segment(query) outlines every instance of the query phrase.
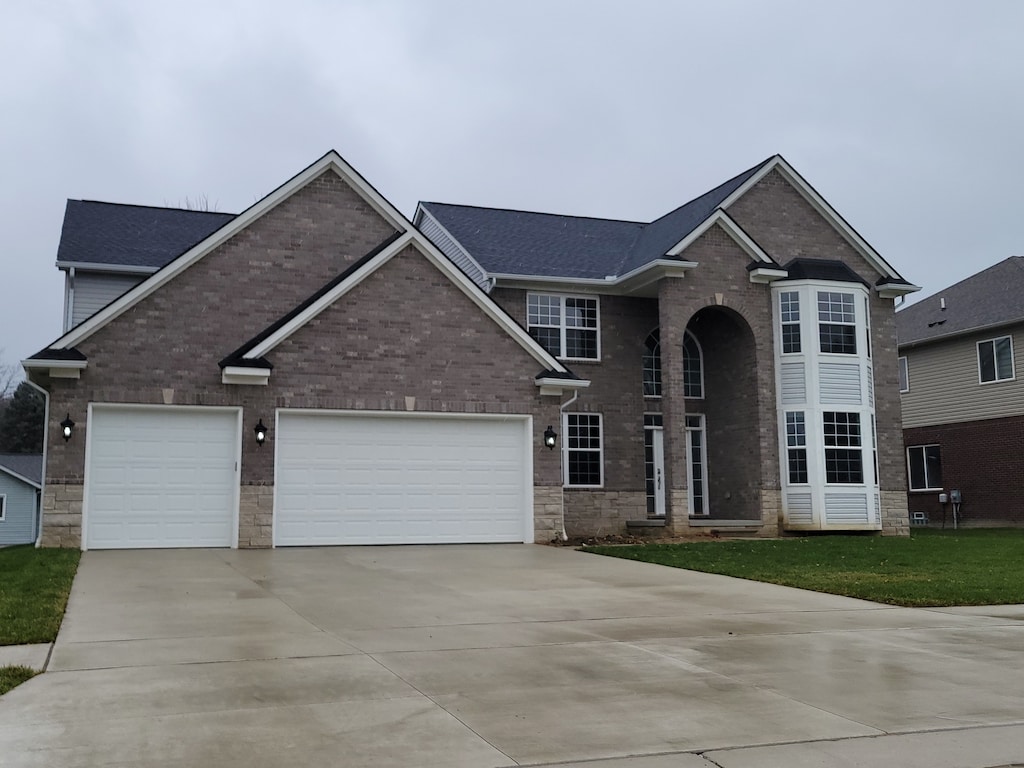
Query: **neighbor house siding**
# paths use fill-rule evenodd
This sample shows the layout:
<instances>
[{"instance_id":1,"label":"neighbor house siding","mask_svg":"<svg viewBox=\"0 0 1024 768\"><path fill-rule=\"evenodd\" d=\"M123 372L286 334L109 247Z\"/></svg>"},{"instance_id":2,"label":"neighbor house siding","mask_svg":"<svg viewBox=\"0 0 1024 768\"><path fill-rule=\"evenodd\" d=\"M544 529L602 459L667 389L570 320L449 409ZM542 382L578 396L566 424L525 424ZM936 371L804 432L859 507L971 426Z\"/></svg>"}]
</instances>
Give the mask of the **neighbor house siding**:
<instances>
[{"instance_id":1,"label":"neighbor house siding","mask_svg":"<svg viewBox=\"0 0 1024 768\"><path fill-rule=\"evenodd\" d=\"M76 326L128 290L142 281L146 276L134 275L76 272L74 279L74 294L70 325Z\"/></svg>"},{"instance_id":2,"label":"neighbor house siding","mask_svg":"<svg viewBox=\"0 0 1024 768\"><path fill-rule=\"evenodd\" d=\"M907 357L910 390L902 394L903 424L906 429L931 425L999 418L1024 414L1024 325L1011 329L996 329L929 344L918 348L904 347L900 352ZM983 384L979 383L977 342L1012 335L1015 379Z\"/></svg>"},{"instance_id":3,"label":"neighbor house siding","mask_svg":"<svg viewBox=\"0 0 1024 768\"><path fill-rule=\"evenodd\" d=\"M0 523L0 545L20 544L33 542L35 538L35 525L37 492L35 488L5 473L0 470L0 496L6 496L4 518Z\"/></svg>"}]
</instances>

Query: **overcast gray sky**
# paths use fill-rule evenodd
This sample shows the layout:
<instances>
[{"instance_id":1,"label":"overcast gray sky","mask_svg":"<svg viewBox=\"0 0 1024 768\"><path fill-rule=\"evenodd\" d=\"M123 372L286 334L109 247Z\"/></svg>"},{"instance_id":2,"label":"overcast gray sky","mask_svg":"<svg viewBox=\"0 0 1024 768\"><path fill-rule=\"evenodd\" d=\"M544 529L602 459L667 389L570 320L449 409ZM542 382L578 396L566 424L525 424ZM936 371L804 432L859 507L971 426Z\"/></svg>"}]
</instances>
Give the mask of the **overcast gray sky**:
<instances>
[{"instance_id":1,"label":"overcast gray sky","mask_svg":"<svg viewBox=\"0 0 1024 768\"><path fill-rule=\"evenodd\" d=\"M61 332L63 282L54 264L66 198L171 206L205 196L218 211L239 212L333 147L408 216L419 199L650 221L774 153L781 153L892 264L927 295L1024 249L1024 1L886 0L658 2L648 0L380 1L94 2L7 0L0 14L0 347L7 362L19 361L53 341Z\"/></svg>"}]
</instances>

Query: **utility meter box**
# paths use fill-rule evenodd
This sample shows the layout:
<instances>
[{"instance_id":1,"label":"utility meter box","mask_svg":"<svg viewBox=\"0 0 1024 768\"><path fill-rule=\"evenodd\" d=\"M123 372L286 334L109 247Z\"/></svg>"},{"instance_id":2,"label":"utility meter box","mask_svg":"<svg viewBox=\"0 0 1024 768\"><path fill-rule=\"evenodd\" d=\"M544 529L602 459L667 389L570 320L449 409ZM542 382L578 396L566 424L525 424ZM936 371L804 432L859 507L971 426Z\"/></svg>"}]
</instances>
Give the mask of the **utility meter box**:
<instances>
[{"instance_id":1,"label":"utility meter box","mask_svg":"<svg viewBox=\"0 0 1024 768\"><path fill-rule=\"evenodd\" d=\"M948 495L945 493L940 493L938 497L939 503L941 504L945 504L949 502Z\"/></svg>"},{"instance_id":2,"label":"utility meter box","mask_svg":"<svg viewBox=\"0 0 1024 768\"><path fill-rule=\"evenodd\" d=\"M961 503L961 493L959 489L954 489L950 491L950 498L953 504L957 504Z\"/></svg>"}]
</instances>

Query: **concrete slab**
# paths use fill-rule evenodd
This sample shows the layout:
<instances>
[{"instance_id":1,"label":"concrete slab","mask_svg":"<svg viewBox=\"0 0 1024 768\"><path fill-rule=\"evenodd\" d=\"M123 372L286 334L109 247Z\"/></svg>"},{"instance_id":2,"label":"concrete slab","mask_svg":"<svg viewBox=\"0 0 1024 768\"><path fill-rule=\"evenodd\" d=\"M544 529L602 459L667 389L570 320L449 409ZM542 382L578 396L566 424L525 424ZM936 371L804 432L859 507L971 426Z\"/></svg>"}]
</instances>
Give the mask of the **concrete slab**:
<instances>
[{"instance_id":1,"label":"concrete slab","mask_svg":"<svg viewBox=\"0 0 1024 768\"><path fill-rule=\"evenodd\" d=\"M962 734L1024 719L1024 625L1013 611L913 610L545 547L498 546L341 548L253 551L204 550L85 553L48 671L0 698L0 740L4 765L270 765L293 764L502 766L608 760L595 768L714 765L707 752L735 762L784 742L799 742L806 754L846 759L833 747L928 731ZM908 764L898 753L888 753L885 764ZM1003 763L1013 762L1009 753L990 751Z\"/></svg>"},{"instance_id":2,"label":"concrete slab","mask_svg":"<svg viewBox=\"0 0 1024 768\"><path fill-rule=\"evenodd\" d=\"M8 646L0 646L0 667L7 666L22 666L40 671L44 669L51 649L51 643L35 644Z\"/></svg>"}]
</instances>

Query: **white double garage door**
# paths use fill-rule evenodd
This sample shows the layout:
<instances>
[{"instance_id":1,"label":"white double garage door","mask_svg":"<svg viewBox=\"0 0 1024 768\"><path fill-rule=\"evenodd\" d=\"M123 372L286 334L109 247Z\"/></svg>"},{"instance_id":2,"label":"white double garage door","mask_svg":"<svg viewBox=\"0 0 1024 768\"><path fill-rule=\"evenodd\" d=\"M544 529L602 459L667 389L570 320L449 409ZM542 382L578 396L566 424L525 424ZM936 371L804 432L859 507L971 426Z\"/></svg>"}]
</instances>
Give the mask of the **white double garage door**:
<instances>
[{"instance_id":1,"label":"white double garage door","mask_svg":"<svg viewBox=\"0 0 1024 768\"><path fill-rule=\"evenodd\" d=\"M273 450L274 463L274 546L497 542L533 541L531 424L527 416L500 417L280 410L268 446L246 450ZM84 548L93 549L184 547L227 547L237 545L241 448L244 439L240 409L92 405L89 413L83 517Z\"/></svg>"}]
</instances>

